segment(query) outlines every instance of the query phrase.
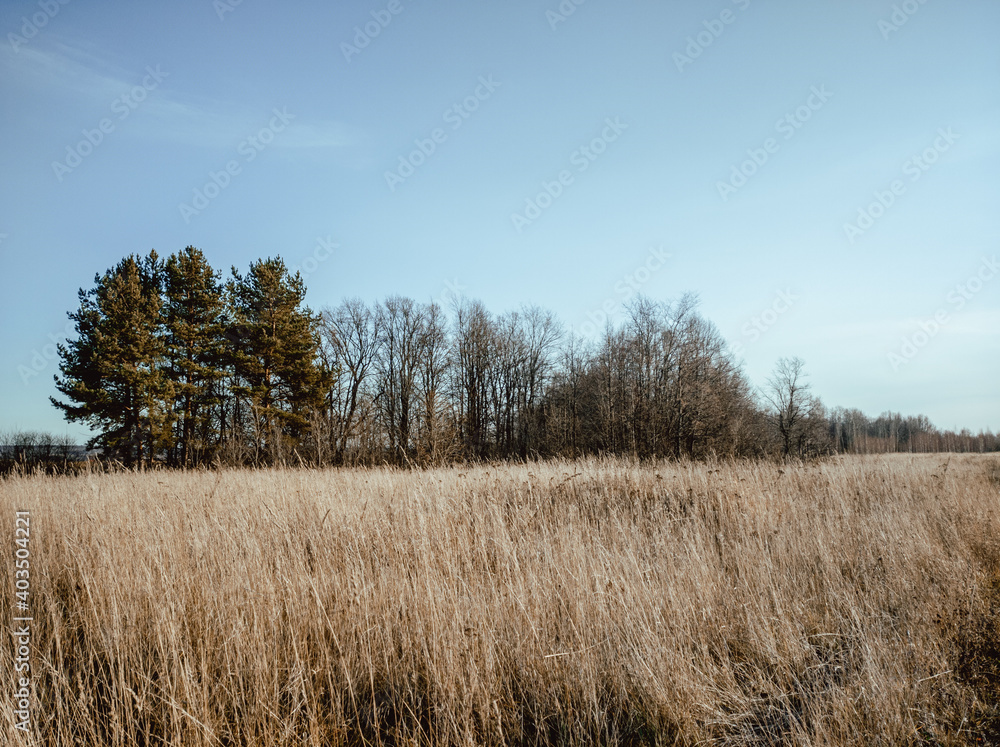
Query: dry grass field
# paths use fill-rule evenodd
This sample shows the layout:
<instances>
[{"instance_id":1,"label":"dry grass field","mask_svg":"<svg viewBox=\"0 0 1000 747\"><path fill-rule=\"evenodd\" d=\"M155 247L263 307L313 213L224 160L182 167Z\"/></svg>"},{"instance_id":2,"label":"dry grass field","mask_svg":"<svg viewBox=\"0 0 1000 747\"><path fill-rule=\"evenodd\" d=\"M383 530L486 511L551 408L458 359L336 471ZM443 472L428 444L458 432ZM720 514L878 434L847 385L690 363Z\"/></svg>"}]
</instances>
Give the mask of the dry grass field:
<instances>
[{"instance_id":1,"label":"dry grass field","mask_svg":"<svg viewBox=\"0 0 1000 747\"><path fill-rule=\"evenodd\" d=\"M14 675L5 675L0 743L50 745L384 745L631 744L947 745L1000 744L1000 462L995 456L891 455L782 466L768 463L646 464L609 460L405 471L385 470L166 472L8 478L0 482L6 586L0 602L5 627L14 616L14 511L31 511L32 738L18 736L10 703ZM0 646L0 672L13 672L14 643L5 635Z\"/></svg>"}]
</instances>

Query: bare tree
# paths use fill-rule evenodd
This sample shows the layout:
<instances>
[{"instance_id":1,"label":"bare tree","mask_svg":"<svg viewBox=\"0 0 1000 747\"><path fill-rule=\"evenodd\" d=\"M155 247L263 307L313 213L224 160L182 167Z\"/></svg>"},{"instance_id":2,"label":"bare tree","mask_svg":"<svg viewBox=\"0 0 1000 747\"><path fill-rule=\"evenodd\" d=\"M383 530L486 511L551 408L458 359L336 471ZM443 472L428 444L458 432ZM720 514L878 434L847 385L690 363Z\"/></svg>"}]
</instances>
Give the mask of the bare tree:
<instances>
[{"instance_id":1,"label":"bare tree","mask_svg":"<svg viewBox=\"0 0 1000 747\"><path fill-rule=\"evenodd\" d=\"M539 423L546 452L575 458L585 451L589 440L585 432L594 409L588 405L588 395L592 394L593 362L583 339L577 335L570 334L559 351L558 364L554 366L549 385L542 394L540 408L547 414L543 423Z\"/></svg>"},{"instance_id":2,"label":"bare tree","mask_svg":"<svg viewBox=\"0 0 1000 747\"><path fill-rule=\"evenodd\" d=\"M379 315L382 321L383 341L376 362L379 386L377 401L388 439L387 448L394 459L403 462L409 459L416 416L417 380L422 335L425 323L426 309L409 298L394 296L385 300L379 308Z\"/></svg>"},{"instance_id":3,"label":"bare tree","mask_svg":"<svg viewBox=\"0 0 1000 747\"><path fill-rule=\"evenodd\" d=\"M521 316L524 327L522 336L525 348L525 357L523 374L519 442L520 457L524 459L540 448L540 435L544 429L544 412L540 406L543 395L549 385L553 367L552 359L562 336L561 327L552 313L535 306L524 308Z\"/></svg>"},{"instance_id":4,"label":"bare tree","mask_svg":"<svg viewBox=\"0 0 1000 747\"><path fill-rule=\"evenodd\" d=\"M454 443L452 411L445 390L450 364L446 319L440 305L432 304L425 309L418 341L418 396L420 400L420 420L418 429L419 437L417 444L418 459L422 462L439 463L452 454Z\"/></svg>"},{"instance_id":5,"label":"bare tree","mask_svg":"<svg viewBox=\"0 0 1000 747\"><path fill-rule=\"evenodd\" d=\"M335 309L325 309L321 318L322 353L327 357L326 363L333 375L333 383L327 397L328 422L336 461L343 462L350 444L356 438L361 414L365 409L363 398L363 388L377 358L383 341L383 316L372 312L360 299L348 299Z\"/></svg>"},{"instance_id":6,"label":"bare tree","mask_svg":"<svg viewBox=\"0 0 1000 747\"><path fill-rule=\"evenodd\" d=\"M454 394L457 404L460 439L468 455L478 458L488 457L487 450L489 423L489 381L493 362L495 337L493 319L480 301L464 301L455 308L455 315L452 358L455 362L454 377Z\"/></svg>"},{"instance_id":7,"label":"bare tree","mask_svg":"<svg viewBox=\"0 0 1000 747\"><path fill-rule=\"evenodd\" d=\"M768 379L764 397L770 407L770 416L781 440L783 455L787 457L791 454L793 444L797 443L805 419L808 413L811 400L809 393L810 386L805 382L804 361L797 357L779 359L772 376Z\"/></svg>"}]
</instances>

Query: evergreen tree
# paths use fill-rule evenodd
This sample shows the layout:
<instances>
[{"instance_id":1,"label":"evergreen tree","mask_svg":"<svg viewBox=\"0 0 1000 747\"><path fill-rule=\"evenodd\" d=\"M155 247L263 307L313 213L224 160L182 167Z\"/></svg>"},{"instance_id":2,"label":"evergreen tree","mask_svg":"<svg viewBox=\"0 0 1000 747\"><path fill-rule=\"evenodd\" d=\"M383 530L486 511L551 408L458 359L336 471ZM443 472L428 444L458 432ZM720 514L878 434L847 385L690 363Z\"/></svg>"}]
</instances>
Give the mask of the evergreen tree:
<instances>
[{"instance_id":1,"label":"evergreen tree","mask_svg":"<svg viewBox=\"0 0 1000 747\"><path fill-rule=\"evenodd\" d=\"M223 377L224 327L223 321L224 305L220 279L199 249L189 246L181 252L170 257L165 264L164 281L164 317L170 378L174 385L177 445L174 462L187 466L201 462L220 435L213 421L213 409L221 403L221 381Z\"/></svg>"},{"instance_id":2,"label":"evergreen tree","mask_svg":"<svg viewBox=\"0 0 1000 747\"><path fill-rule=\"evenodd\" d=\"M88 447L101 446L107 455L122 459L128 466L151 464L155 456L172 446L172 413L168 403L172 397L172 386L163 369L165 348L160 322L162 266L153 250L147 257L129 256L102 276L95 276L95 287L88 291L79 290L80 308L68 315L76 324L77 339L59 347L61 377L55 375L56 387L70 402L51 401L69 421L81 421L101 432L89 442Z\"/></svg>"},{"instance_id":3,"label":"evergreen tree","mask_svg":"<svg viewBox=\"0 0 1000 747\"><path fill-rule=\"evenodd\" d=\"M310 417L322 405L323 375L317 364L318 342L317 329L318 319L308 307L303 307L305 287L299 272L291 277L280 257L251 264L247 277L242 276L233 268L233 277L226 286L232 324L227 335L235 380L232 391L249 405L253 443L273 459L282 457L286 446L294 447L308 429Z\"/></svg>"}]
</instances>

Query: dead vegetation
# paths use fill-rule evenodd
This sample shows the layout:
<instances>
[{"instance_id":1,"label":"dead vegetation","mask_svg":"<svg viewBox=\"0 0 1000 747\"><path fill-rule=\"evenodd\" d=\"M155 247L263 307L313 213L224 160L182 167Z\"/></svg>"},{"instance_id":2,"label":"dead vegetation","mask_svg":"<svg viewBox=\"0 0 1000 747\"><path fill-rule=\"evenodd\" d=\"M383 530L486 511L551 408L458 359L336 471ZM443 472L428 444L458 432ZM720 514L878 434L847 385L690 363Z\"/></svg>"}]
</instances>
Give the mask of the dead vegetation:
<instances>
[{"instance_id":1,"label":"dead vegetation","mask_svg":"<svg viewBox=\"0 0 1000 747\"><path fill-rule=\"evenodd\" d=\"M887 455L786 466L764 463L674 464L603 460L409 471L383 469L191 472L7 478L0 485L5 516L29 508L32 517L33 723L38 745L642 744L949 745L1000 743L1000 471L996 457ZM12 639L0 642L0 671L13 670ZM0 597L4 620L14 617L11 592ZM13 734L12 708L3 707L3 732ZM13 578L13 553L3 553L7 577Z\"/></svg>"}]
</instances>

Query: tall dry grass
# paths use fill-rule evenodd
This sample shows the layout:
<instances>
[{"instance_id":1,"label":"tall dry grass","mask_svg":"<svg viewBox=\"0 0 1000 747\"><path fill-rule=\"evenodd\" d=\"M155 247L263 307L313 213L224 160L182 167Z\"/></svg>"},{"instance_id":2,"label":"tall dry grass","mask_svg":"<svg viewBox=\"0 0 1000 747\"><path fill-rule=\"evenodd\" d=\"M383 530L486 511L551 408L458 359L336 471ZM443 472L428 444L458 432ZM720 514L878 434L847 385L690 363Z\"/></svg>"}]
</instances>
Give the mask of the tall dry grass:
<instances>
[{"instance_id":1,"label":"tall dry grass","mask_svg":"<svg viewBox=\"0 0 1000 747\"><path fill-rule=\"evenodd\" d=\"M854 458L797 466L762 464L639 464L618 460L429 470L241 471L8 478L0 483L3 522L13 528L14 510L32 510L34 743L52 745L601 744L971 744L1000 742L1000 469L997 458L939 456ZM0 672L12 670L13 641L2 638ZM0 615L14 616L12 590L0 596ZM0 724L13 743L13 710L6 706ZM2 551L7 578L13 578L13 551Z\"/></svg>"}]
</instances>

